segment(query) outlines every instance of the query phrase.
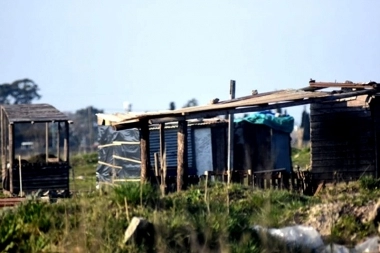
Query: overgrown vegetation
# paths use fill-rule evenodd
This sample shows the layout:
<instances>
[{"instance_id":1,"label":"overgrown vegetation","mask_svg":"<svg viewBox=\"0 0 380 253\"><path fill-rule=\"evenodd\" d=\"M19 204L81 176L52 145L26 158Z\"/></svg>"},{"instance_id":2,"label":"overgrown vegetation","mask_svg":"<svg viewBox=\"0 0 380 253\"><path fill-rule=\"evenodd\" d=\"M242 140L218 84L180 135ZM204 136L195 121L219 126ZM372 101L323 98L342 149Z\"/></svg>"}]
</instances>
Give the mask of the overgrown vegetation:
<instances>
[{"instance_id":1,"label":"overgrown vegetation","mask_svg":"<svg viewBox=\"0 0 380 253\"><path fill-rule=\"evenodd\" d=\"M148 252L148 247L140 247L132 243L124 244L123 239L125 230L133 216L144 217L154 224L156 232L156 243L152 252L291 252L285 244L268 237L261 237L252 229L254 225L277 228L302 222L306 217L306 211L318 203L348 201L352 207L361 206L380 196L379 183L376 179L364 177L357 183L346 184L341 188L337 186L326 187L318 197L308 197L286 191L270 190L264 191L241 185L232 185L228 188L225 184L217 183L201 184L179 193L173 193L162 197L158 189L148 184L130 183L95 191L95 169L97 161L97 153L73 156L71 162L76 176L84 179L75 180L76 192L72 198L60 200L56 203L30 201L10 210L2 209L0 215L0 252ZM346 244L357 241L376 232L376 227L371 223L364 223L353 213L343 212L340 218L332 225L330 241Z\"/></svg>"},{"instance_id":2,"label":"overgrown vegetation","mask_svg":"<svg viewBox=\"0 0 380 253\"><path fill-rule=\"evenodd\" d=\"M305 169L309 167L310 163L310 148L296 149L298 148L292 148L292 162L294 166L298 166L302 169Z\"/></svg>"},{"instance_id":3,"label":"overgrown vegetation","mask_svg":"<svg viewBox=\"0 0 380 253\"><path fill-rule=\"evenodd\" d=\"M102 191L95 193L85 194L53 204L38 202L29 202L11 211L2 212L0 219L0 251L15 252L52 252L140 252L136 245L122 245L123 234L130 220L134 216L144 217L153 222L157 232L157 238L156 252L261 252L261 246L252 229L253 225L258 224L264 226L279 227L290 222L296 209L310 202L308 198L282 191L256 191L240 185L232 185L229 191L223 184L216 184L208 188L204 186L192 187L187 191L173 194L163 197L151 186L147 184L140 188L140 184L132 183L117 187L106 194Z\"/></svg>"}]
</instances>

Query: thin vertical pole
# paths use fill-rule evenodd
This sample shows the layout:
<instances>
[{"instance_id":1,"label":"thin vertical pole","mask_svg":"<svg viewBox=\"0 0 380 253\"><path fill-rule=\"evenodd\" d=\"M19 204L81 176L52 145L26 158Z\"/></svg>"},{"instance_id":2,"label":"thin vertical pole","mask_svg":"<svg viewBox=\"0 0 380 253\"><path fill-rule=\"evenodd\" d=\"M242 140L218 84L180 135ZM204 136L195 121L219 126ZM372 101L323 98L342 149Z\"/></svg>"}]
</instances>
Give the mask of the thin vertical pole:
<instances>
[{"instance_id":1,"label":"thin vertical pole","mask_svg":"<svg viewBox=\"0 0 380 253\"><path fill-rule=\"evenodd\" d=\"M148 179L148 176L150 164L150 151L149 144L149 126L147 121L143 121L141 125L140 134L140 138L141 158L141 175L140 179L141 183L146 183Z\"/></svg>"},{"instance_id":2,"label":"thin vertical pole","mask_svg":"<svg viewBox=\"0 0 380 253\"><path fill-rule=\"evenodd\" d=\"M13 195L13 172L14 154L14 124L8 124L9 138L9 176L10 187L10 191Z\"/></svg>"},{"instance_id":3,"label":"thin vertical pole","mask_svg":"<svg viewBox=\"0 0 380 253\"><path fill-rule=\"evenodd\" d=\"M45 158L47 164L48 162L48 154L49 148L48 150L49 140L49 131L48 126L49 128L49 123L45 123L46 128L45 131L46 129L45 134L45 151L46 153L45 156L46 154Z\"/></svg>"},{"instance_id":4,"label":"thin vertical pole","mask_svg":"<svg viewBox=\"0 0 380 253\"><path fill-rule=\"evenodd\" d=\"M20 190L19 194L22 198L23 194L22 181L22 166L21 161L21 157L19 154L19 160L18 158L19 162L19 174L20 186Z\"/></svg>"},{"instance_id":5,"label":"thin vertical pole","mask_svg":"<svg viewBox=\"0 0 380 253\"><path fill-rule=\"evenodd\" d=\"M5 132L6 134L5 127L5 119L3 109L1 109L1 156L2 174L2 184L4 188L4 184L6 175L6 137Z\"/></svg>"},{"instance_id":6,"label":"thin vertical pole","mask_svg":"<svg viewBox=\"0 0 380 253\"><path fill-rule=\"evenodd\" d=\"M166 176L167 172L166 167L166 152L165 133L165 123L161 123L160 126L159 130L160 134L160 159L161 165L160 163L161 171L161 189L162 195L165 195L166 187Z\"/></svg>"},{"instance_id":7,"label":"thin vertical pole","mask_svg":"<svg viewBox=\"0 0 380 253\"><path fill-rule=\"evenodd\" d=\"M231 182L231 172L232 174L234 159L233 161L234 151L234 114L229 112L228 119L228 165L227 163L228 169L228 184L232 183ZM230 84L230 99L234 99L235 97L235 81L231 79Z\"/></svg>"},{"instance_id":8,"label":"thin vertical pole","mask_svg":"<svg viewBox=\"0 0 380 253\"><path fill-rule=\"evenodd\" d=\"M177 140L178 144L177 165L177 190L178 192L182 190L182 189L186 187L187 176L188 172L187 171L188 167L187 154L187 122L188 121L184 120L178 122L178 135Z\"/></svg>"},{"instance_id":9,"label":"thin vertical pole","mask_svg":"<svg viewBox=\"0 0 380 253\"><path fill-rule=\"evenodd\" d=\"M69 152L70 154L69 147L69 124L66 120L65 123L65 129L64 146L64 156L65 162L69 163Z\"/></svg>"},{"instance_id":10,"label":"thin vertical pole","mask_svg":"<svg viewBox=\"0 0 380 253\"><path fill-rule=\"evenodd\" d=\"M61 126L60 122L57 122L58 126L57 133L57 151L58 163L60 160L60 138Z\"/></svg>"}]
</instances>

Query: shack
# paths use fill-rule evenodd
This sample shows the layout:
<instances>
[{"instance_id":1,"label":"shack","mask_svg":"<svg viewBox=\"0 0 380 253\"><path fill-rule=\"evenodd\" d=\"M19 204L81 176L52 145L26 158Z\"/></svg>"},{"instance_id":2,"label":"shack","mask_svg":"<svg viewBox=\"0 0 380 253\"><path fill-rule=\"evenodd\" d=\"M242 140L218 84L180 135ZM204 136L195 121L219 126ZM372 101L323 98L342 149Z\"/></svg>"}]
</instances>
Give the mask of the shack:
<instances>
[{"instance_id":1,"label":"shack","mask_svg":"<svg viewBox=\"0 0 380 253\"><path fill-rule=\"evenodd\" d=\"M67 116L51 105L47 104L17 104L13 105L1 105L1 153L2 175L2 183L3 191L12 195L17 194L26 194L40 190L45 191L53 191L58 192L62 195L67 195L69 191L69 172L70 168L69 155L69 123L72 123ZM25 149L25 143L31 144L28 149Z\"/></svg>"},{"instance_id":2,"label":"shack","mask_svg":"<svg viewBox=\"0 0 380 253\"><path fill-rule=\"evenodd\" d=\"M97 114L98 120L98 140L99 144L98 148L99 156L98 165L96 174L98 183L139 180L141 173L141 168L139 130L135 128L116 131L109 123L110 119L118 121L117 117L122 117L127 116L122 114L109 115L103 114ZM187 157L188 169L187 176L198 176L203 175L205 171L214 170L224 171L226 167L227 155L225 151L227 134L227 123L224 119L218 118L210 119L198 119L189 121L189 126L187 130ZM177 139L178 123L165 124L164 133L164 140L166 148L166 156L165 163L167 177L175 177L177 166ZM156 157L160 152L160 125L151 125L149 128L149 138L150 160L153 161L149 169L150 177L154 177L157 173L154 168L161 167L161 159Z\"/></svg>"},{"instance_id":3,"label":"shack","mask_svg":"<svg viewBox=\"0 0 380 253\"><path fill-rule=\"evenodd\" d=\"M299 89L292 89L261 93L255 92L248 96L221 101L217 100L212 104L162 112L153 112L131 115L120 121L111 124L118 131L137 127L140 131L141 169L140 181L145 182L148 177L148 171L151 165L149 125L156 124L162 126L171 122L178 122L177 135L177 190L181 190L186 183L186 172L188 167L186 142L188 133L187 131L188 121L192 119L214 117L220 115L255 112L311 104L311 172L315 180L325 180L329 181L336 180L337 176L344 176L347 180L356 178L366 174L378 176L379 153L378 133L379 129L378 118L378 94L380 86L377 82L359 83L346 82L342 83L332 82L318 82L310 79L309 86ZM229 162L233 159L233 150L229 149ZM164 152L161 144L160 157L162 161ZM230 140L233 134L229 131L228 140L231 148ZM229 130L234 125L229 121ZM231 173L231 165L226 173ZM160 132L160 139L165 140L161 136L164 132Z\"/></svg>"}]
</instances>

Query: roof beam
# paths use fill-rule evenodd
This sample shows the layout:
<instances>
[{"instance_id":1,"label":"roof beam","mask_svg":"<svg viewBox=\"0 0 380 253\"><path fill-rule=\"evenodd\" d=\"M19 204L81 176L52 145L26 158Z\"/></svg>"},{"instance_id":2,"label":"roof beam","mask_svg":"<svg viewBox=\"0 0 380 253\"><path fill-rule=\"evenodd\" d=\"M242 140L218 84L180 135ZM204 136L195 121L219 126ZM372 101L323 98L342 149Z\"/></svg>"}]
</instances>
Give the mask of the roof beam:
<instances>
[{"instance_id":1,"label":"roof beam","mask_svg":"<svg viewBox=\"0 0 380 253\"><path fill-rule=\"evenodd\" d=\"M171 114L167 115L164 114L155 116L148 116L143 119L148 119L150 124L162 123L166 123L176 121L193 119L200 118L209 118L230 113L240 113L255 112L280 108L290 107L309 104L313 103L317 103L358 96L363 95L372 95L377 93L377 89L366 89L360 90L347 92L335 93L331 93L330 95L321 97L314 97L299 99L283 102L270 104L266 103L261 104L252 106L236 107L225 108L219 109L210 109L206 111L194 112L186 112L186 115L183 115L183 113L179 113L176 115ZM139 127L138 124L132 124L128 121L120 123L114 125L116 130L121 130L130 128ZM134 122L135 120L131 120ZM143 118L139 119L142 120Z\"/></svg>"}]
</instances>

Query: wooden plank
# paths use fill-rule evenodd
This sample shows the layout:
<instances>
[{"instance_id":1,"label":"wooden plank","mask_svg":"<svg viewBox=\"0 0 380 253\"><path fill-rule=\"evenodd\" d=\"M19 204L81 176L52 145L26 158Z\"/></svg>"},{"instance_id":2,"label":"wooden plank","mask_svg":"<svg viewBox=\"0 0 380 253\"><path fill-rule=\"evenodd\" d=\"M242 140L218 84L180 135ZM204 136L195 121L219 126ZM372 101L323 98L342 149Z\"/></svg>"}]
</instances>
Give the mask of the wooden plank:
<instances>
[{"instance_id":1,"label":"wooden plank","mask_svg":"<svg viewBox=\"0 0 380 253\"><path fill-rule=\"evenodd\" d=\"M309 83L310 87L325 88L331 88L335 87L340 88L345 88L360 89L364 89L364 88L368 89L372 89L377 85L374 81L374 83L346 83L328 82L311 82Z\"/></svg>"},{"instance_id":2,"label":"wooden plank","mask_svg":"<svg viewBox=\"0 0 380 253\"><path fill-rule=\"evenodd\" d=\"M141 175L140 177L141 183L146 183L148 180L148 176L150 165L150 158L149 137L149 128L148 123L149 122L146 121L142 122L141 121L140 138L141 160Z\"/></svg>"},{"instance_id":3,"label":"wooden plank","mask_svg":"<svg viewBox=\"0 0 380 253\"><path fill-rule=\"evenodd\" d=\"M159 172L159 155L158 153L154 153L154 160L155 164L154 162L155 168L155 176L158 177L160 173Z\"/></svg>"},{"instance_id":4,"label":"wooden plank","mask_svg":"<svg viewBox=\"0 0 380 253\"><path fill-rule=\"evenodd\" d=\"M161 123L159 128L160 140L160 148L161 174L161 189L162 195L164 195L166 191L166 179L167 175L166 152L165 133L165 123Z\"/></svg>"},{"instance_id":5,"label":"wooden plank","mask_svg":"<svg viewBox=\"0 0 380 253\"><path fill-rule=\"evenodd\" d=\"M67 122L64 123L65 129L64 146L64 159L68 164L69 162L69 155L70 151L69 142L69 123Z\"/></svg>"},{"instance_id":6,"label":"wooden plank","mask_svg":"<svg viewBox=\"0 0 380 253\"><path fill-rule=\"evenodd\" d=\"M330 108L326 108L314 109L310 112L310 117L321 116L328 114L342 113L343 112L349 114L353 113L357 113L361 112L362 113L366 113L364 112L371 114L371 112L369 108L357 107L345 107L341 108L334 107Z\"/></svg>"},{"instance_id":7,"label":"wooden plank","mask_svg":"<svg viewBox=\"0 0 380 253\"><path fill-rule=\"evenodd\" d=\"M312 159L312 166L324 166L329 167L333 166L342 167L353 167L357 166L366 165L374 163L374 159L370 159L350 160L345 159L327 160L316 160Z\"/></svg>"},{"instance_id":8,"label":"wooden plank","mask_svg":"<svg viewBox=\"0 0 380 253\"><path fill-rule=\"evenodd\" d=\"M60 143L61 127L60 122L58 122L57 125L57 137L56 135L57 141L57 156L59 162L60 159Z\"/></svg>"},{"instance_id":9,"label":"wooden plank","mask_svg":"<svg viewBox=\"0 0 380 253\"><path fill-rule=\"evenodd\" d=\"M45 162L48 163L49 153L49 123L45 123Z\"/></svg>"},{"instance_id":10,"label":"wooden plank","mask_svg":"<svg viewBox=\"0 0 380 253\"><path fill-rule=\"evenodd\" d=\"M8 124L8 131L9 137L8 135L9 143L9 152L8 150L9 155L8 160L9 158L9 176L10 188L10 192L13 193L13 166L15 153L14 138L14 124Z\"/></svg>"},{"instance_id":11,"label":"wooden plank","mask_svg":"<svg viewBox=\"0 0 380 253\"><path fill-rule=\"evenodd\" d=\"M177 191L179 191L183 190L186 186L187 170L188 166L187 155L187 121L179 121L178 124L178 135L177 139L178 143L177 170Z\"/></svg>"},{"instance_id":12,"label":"wooden plank","mask_svg":"<svg viewBox=\"0 0 380 253\"><path fill-rule=\"evenodd\" d=\"M311 149L311 155L314 157L329 157L348 156L352 156L353 152L355 155L355 153L360 152L361 155L367 154L368 155L372 155L374 151L374 149L373 148L365 147L362 149L361 147L357 147L358 151L355 151L351 148L347 149L343 149L338 147L325 147L323 148L315 148Z\"/></svg>"},{"instance_id":13,"label":"wooden plank","mask_svg":"<svg viewBox=\"0 0 380 253\"><path fill-rule=\"evenodd\" d=\"M355 123L354 119L355 120L359 121L357 120L368 122L368 123L372 122L371 114L370 113L358 112L354 112L350 113L340 113L328 114L312 116L310 118L311 126L313 129L313 123L316 123L331 124L338 121L349 122Z\"/></svg>"},{"instance_id":14,"label":"wooden plank","mask_svg":"<svg viewBox=\"0 0 380 253\"><path fill-rule=\"evenodd\" d=\"M2 175L2 187L6 186L4 185L6 176L6 135L6 129L7 131L5 120L6 122L5 114L3 110L3 108L1 108L1 149L1 157Z\"/></svg>"},{"instance_id":15,"label":"wooden plank","mask_svg":"<svg viewBox=\"0 0 380 253\"><path fill-rule=\"evenodd\" d=\"M323 138L315 140L313 139L311 143L311 149L316 148L332 148L330 147L337 148L341 148L345 149L347 146L348 141L347 140L337 141L338 140L332 141L325 138L321 139ZM369 138L365 138L367 139L359 139L356 143L362 147L369 146L367 147L372 147L373 143L370 142Z\"/></svg>"}]
</instances>

